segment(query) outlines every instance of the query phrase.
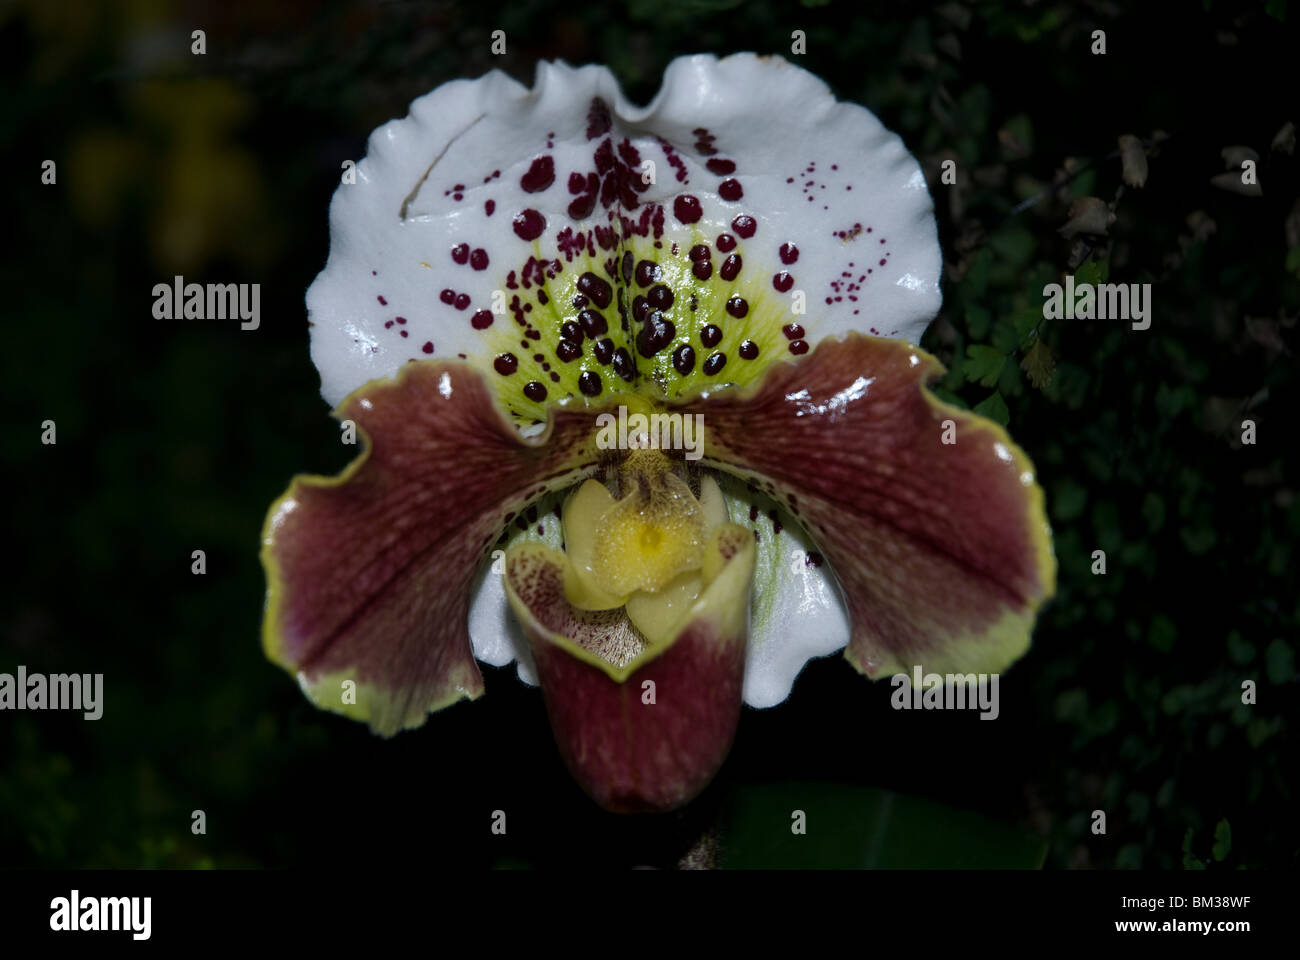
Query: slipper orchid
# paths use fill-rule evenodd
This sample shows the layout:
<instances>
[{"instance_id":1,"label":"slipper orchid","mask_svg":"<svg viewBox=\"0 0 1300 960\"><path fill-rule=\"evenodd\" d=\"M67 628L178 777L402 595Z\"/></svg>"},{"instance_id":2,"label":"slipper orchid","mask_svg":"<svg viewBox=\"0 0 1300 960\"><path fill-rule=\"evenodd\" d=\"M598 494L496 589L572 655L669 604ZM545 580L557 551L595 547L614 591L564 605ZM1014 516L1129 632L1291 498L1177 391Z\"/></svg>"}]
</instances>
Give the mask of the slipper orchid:
<instances>
[{"instance_id":1,"label":"slipper orchid","mask_svg":"<svg viewBox=\"0 0 1300 960\"><path fill-rule=\"evenodd\" d=\"M371 136L368 154L331 202L331 254L308 294L312 356L336 415L361 427L367 449L340 477L298 477L268 513L261 552L269 581L263 637L268 657L293 673L315 704L363 720L384 736L423 724L427 714L484 691L476 657L541 685L559 750L579 784L608 810L668 810L686 803L708 784L728 752L743 702L760 708L782 702L806 660L840 649L869 678L910 670L999 672L1026 651L1036 610L1054 590L1055 558L1033 467L997 424L940 402L924 388L941 366L914 345L939 306L940 251L925 178L901 142L862 107L837 101L822 81L778 58L746 55L676 59L649 107L629 105L608 69L542 63L531 91L501 73L442 85ZM684 419L703 417L704 438L695 458L671 448ZM633 426L625 450L606 442L612 416Z\"/></svg>"}]
</instances>

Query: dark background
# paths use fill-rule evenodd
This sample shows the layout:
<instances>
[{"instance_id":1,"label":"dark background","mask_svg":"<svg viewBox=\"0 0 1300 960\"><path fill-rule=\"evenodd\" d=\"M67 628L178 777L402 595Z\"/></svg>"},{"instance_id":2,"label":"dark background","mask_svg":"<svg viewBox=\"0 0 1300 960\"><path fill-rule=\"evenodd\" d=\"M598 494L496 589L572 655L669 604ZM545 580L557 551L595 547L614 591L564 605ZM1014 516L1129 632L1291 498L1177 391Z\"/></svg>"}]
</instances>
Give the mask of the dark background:
<instances>
[{"instance_id":1,"label":"dark background","mask_svg":"<svg viewBox=\"0 0 1300 960\"><path fill-rule=\"evenodd\" d=\"M634 0L624 3L70 3L27 0L0 12L6 212L3 469L7 490L0 671L103 672L105 715L0 713L0 867L674 865L702 834L719 838L725 861L781 864L762 832L786 833L792 806L808 807L824 864L989 865L1011 865L1062 868L1294 868L1296 633L1296 318L1300 308L1300 222L1295 155L1269 145L1296 110L1297 16L1282 2L955 4ZM1006 421L1045 485L1060 564L1060 594L1040 619L1031 651L1002 679L1002 718L891 711L887 684L869 684L837 656L809 663L784 706L744 713L734 751L713 788L681 815L628 819L600 813L570 780L552 743L539 692L486 665L487 694L388 742L310 705L287 675L264 660L258 638L264 582L256 551L265 510L296 472L334 473L347 462L310 361L303 293L327 257L327 207L345 159L360 159L369 132L441 82L498 68L529 84L538 58L608 63L637 102L653 97L666 62L684 52L782 53L873 111L910 146L930 175L945 253L945 308L924 341L951 369L938 392ZM1123 321L1040 321L1043 285L1076 268L1155 286L1152 328L1133 333ZM179 273L199 282L260 282L263 325L152 319L152 286ZM1117 199L1121 133L1149 141L1166 133L1144 188L1120 190L1108 238L1060 236L1073 198ZM1262 198L1212 187L1226 146L1258 150ZM491 810L508 811L508 836L489 834ZM958 161L958 185L939 184L942 159ZM807 31L807 55L789 56L793 29ZM207 576L190 575L192 550L207 550ZM1239 703L1244 679L1257 681L1258 705ZM506 30L508 54L490 55L493 29ZM202 28L208 54L190 55L190 30ZM39 443L44 419L57 421L57 446ZM42 160L57 161L57 185L40 184ZM1257 444L1241 446L1243 417L1256 420ZM1107 55L1090 54L1092 30L1106 30ZM1094 549L1107 551L1107 575L1089 573ZM206 811L208 834L191 834L191 810ZM1107 811L1106 835L1089 832L1094 809ZM878 856L881 836L894 838L893 858ZM874 847L853 832L869 821Z\"/></svg>"}]
</instances>

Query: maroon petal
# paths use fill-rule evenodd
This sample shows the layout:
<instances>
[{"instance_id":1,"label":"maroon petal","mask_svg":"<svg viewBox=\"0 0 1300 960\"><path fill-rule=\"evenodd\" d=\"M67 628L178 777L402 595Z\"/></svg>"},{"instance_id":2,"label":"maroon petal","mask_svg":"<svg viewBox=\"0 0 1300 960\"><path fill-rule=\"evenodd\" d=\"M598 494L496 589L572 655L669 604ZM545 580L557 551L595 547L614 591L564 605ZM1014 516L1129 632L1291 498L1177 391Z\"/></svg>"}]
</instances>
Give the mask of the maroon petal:
<instances>
[{"instance_id":1,"label":"maroon petal","mask_svg":"<svg viewBox=\"0 0 1300 960\"><path fill-rule=\"evenodd\" d=\"M870 677L905 671L918 664L938 672L999 671L1024 653L1037 609L1053 593L1056 567L1040 489L1034 481L1031 463L996 423L940 402L923 387L943 371L937 360L906 342L852 334L841 340L826 340L802 360L774 367L760 384L743 391L724 391L688 406L705 417L706 462L744 477L779 499L801 520L831 565L843 589L852 624L847 658Z\"/></svg>"},{"instance_id":2,"label":"maroon petal","mask_svg":"<svg viewBox=\"0 0 1300 960\"><path fill-rule=\"evenodd\" d=\"M483 554L513 515L542 493L576 482L583 466L595 462L591 413L554 412L546 433L525 441L498 411L480 374L457 360L407 364L395 380L371 381L342 402L335 416L356 422L368 449L337 478L298 476L270 510L264 527L262 557L269 583L262 641L269 658L297 675L306 692L318 705L365 721L384 735L421 724L427 713L482 692L482 680L472 654L467 628L470 587Z\"/></svg>"},{"instance_id":3,"label":"maroon petal","mask_svg":"<svg viewBox=\"0 0 1300 960\"><path fill-rule=\"evenodd\" d=\"M672 641L654 648L639 644L621 611L593 613L573 608L564 597L564 571L567 560L563 554L535 543L512 550L507 559L506 591L529 639L557 744L575 780L604 808L619 812L663 811L680 807L699 793L713 777L729 751L739 717L744 672L749 586L756 551L749 530L729 523L713 546L724 558L722 571L705 589Z\"/></svg>"}]
</instances>

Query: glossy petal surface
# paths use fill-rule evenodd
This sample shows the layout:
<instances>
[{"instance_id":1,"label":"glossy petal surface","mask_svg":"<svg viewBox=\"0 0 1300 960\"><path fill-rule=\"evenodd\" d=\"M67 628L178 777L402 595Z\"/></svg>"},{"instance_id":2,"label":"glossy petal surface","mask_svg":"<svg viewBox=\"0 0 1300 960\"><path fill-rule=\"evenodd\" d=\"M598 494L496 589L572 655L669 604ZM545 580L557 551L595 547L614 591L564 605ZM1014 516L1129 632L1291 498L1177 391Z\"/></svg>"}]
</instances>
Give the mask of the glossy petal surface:
<instances>
[{"instance_id":1,"label":"glossy petal surface","mask_svg":"<svg viewBox=\"0 0 1300 960\"><path fill-rule=\"evenodd\" d=\"M544 420L547 408L562 401L587 402L632 389L660 399L758 379L771 363L804 353L823 337L853 329L916 340L937 309L940 256L929 196L919 167L896 136L861 106L838 102L822 81L778 56L682 57L668 66L660 92L646 108L629 104L606 68L540 63L532 91L496 71L477 80L448 83L412 104L410 115L377 129L352 183L339 186L332 205L329 262L308 293L313 357L331 403L372 378L391 375L409 359L464 356L486 373L498 399L522 423Z\"/></svg>"},{"instance_id":2,"label":"glossy petal surface","mask_svg":"<svg viewBox=\"0 0 1300 960\"><path fill-rule=\"evenodd\" d=\"M797 677L809 659L827 655L846 647L850 636L849 617L833 574L816 544L785 506L754 486L724 474L718 474L731 516L753 530L757 549L745 678L744 699L747 705L761 709L778 705L789 696Z\"/></svg>"},{"instance_id":3,"label":"glossy petal surface","mask_svg":"<svg viewBox=\"0 0 1300 960\"><path fill-rule=\"evenodd\" d=\"M345 400L336 415L355 421L365 438L367 451L338 478L299 477L271 508L263 535L263 559L269 582L263 641L269 657L295 674L316 704L366 721L385 735L422 723L428 712L483 691L466 628L471 586L485 551L525 505L550 489L566 487L581 478L583 468L596 460L589 414L557 410L551 429L526 441L498 412L480 375L460 361L410 364L396 380L373 382ZM345 680L356 684L350 700Z\"/></svg>"},{"instance_id":4,"label":"glossy petal surface","mask_svg":"<svg viewBox=\"0 0 1300 960\"><path fill-rule=\"evenodd\" d=\"M704 462L740 475L781 501L808 531L840 582L852 623L847 656L859 670L873 677L908 670L916 664L935 672L994 672L1005 668L1025 651L1036 612L1054 590L1056 567L1040 489L1034 480L1032 465L996 423L939 402L923 386L942 370L934 358L905 342L851 334L842 340L824 340L805 361L775 368L757 389L721 392L687 408L705 415L708 442ZM794 624L785 642L800 644L799 630Z\"/></svg>"}]
</instances>

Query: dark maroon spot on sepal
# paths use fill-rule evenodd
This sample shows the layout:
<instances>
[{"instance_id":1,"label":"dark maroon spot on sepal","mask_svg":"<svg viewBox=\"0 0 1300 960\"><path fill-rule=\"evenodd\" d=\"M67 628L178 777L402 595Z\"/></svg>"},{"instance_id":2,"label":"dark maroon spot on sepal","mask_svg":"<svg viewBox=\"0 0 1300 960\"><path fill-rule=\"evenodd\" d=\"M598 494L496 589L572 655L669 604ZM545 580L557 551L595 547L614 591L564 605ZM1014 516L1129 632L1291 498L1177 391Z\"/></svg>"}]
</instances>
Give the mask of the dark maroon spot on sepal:
<instances>
[{"instance_id":1,"label":"dark maroon spot on sepal","mask_svg":"<svg viewBox=\"0 0 1300 960\"><path fill-rule=\"evenodd\" d=\"M601 98L593 98L588 112L586 136L589 141L604 135L610 130L612 121L608 105Z\"/></svg>"},{"instance_id":2,"label":"dark maroon spot on sepal","mask_svg":"<svg viewBox=\"0 0 1300 960\"><path fill-rule=\"evenodd\" d=\"M634 378L636 373L635 366L629 353L625 348L620 347L615 351L612 364L615 371L625 382L631 382Z\"/></svg>"},{"instance_id":3,"label":"dark maroon spot on sepal","mask_svg":"<svg viewBox=\"0 0 1300 960\"><path fill-rule=\"evenodd\" d=\"M593 340L607 332L607 322L601 314L593 310L585 309L578 314L578 321L584 334Z\"/></svg>"},{"instance_id":4,"label":"dark maroon spot on sepal","mask_svg":"<svg viewBox=\"0 0 1300 960\"><path fill-rule=\"evenodd\" d=\"M673 341L676 335L675 325L658 311L654 311L649 314L636 338L637 351L644 357L651 358Z\"/></svg>"},{"instance_id":5,"label":"dark maroon spot on sepal","mask_svg":"<svg viewBox=\"0 0 1300 960\"><path fill-rule=\"evenodd\" d=\"M642 260L637 263L635 270L635 277L637 284L641 287L647 287L662 277L662 269L656 262L648 260Z\"/></svg>"},{"instance_id":6,"label":"dark maroon spot on sepal","mask_svg":"<svg viewBox=\"0 0 1300 960\"><path fill-rule=\"evenodd\" d=\"M674 368L680 375L687 376L692 372L695 364L695 350L688 344L681 344L673 354L672 361Z\"/></svg>"},{"instance_id":7,"label":"dark maroon spot on sepal","mask_svg":"<svg viewBox=\"0 0 1300 960\"><path fill-rule=\"evenodd\" d=\"M545 229L546 222L544 217L536 210L528 208L516 215L513 221L514 232L523 240L530 241L537 239Z\"/></svg>"},{"instance_id":8,"label":"dark maroon spot on sepal","mask_svg":"<svg viewBox=\"0 0 1300 960\"><path fill-rule=\"evenodd\" d=\"M538 156L533 160L527 172L522 176L520 184L524 192L533 193L541 192L547 189L554 183L555 177L554 159L549 155Z\"/></svg>"},{"instance_id":9,"label":"dark maroon spot on sepal","mask_svg":"<svg viewBox=\"0 0 1300 960\"><path fill-rule=\"evenodd\" d=\"M681 195L674 199L673 212L677 220L684 224L692 224L698 222L702 216L702 207L698 199L691 195Z\"/></svg>"},{"instance_id":10,"label":"dark maroon spot on sepal","mask_svg":"<svg viewBox=\"0 0 1300 960\"><path fill-rule=\"evenodd\" d=\"M601 309L606 308L610 305L612 298L612 289L608 282L590 271L582 273L577 282L577 286L580 292L586 296Z\"/></svg>"},{"instance_id":11,"label":"dark maroon spot on sepal","mask_svg":"<svg viewBox=\"0 0 1300 960\"><path fill-rule=\"evenodd\" d=\"M665 285L657 284L651 288L647 295L647 298L652 306L660 310L668 310L672 305L674 301L674 295L671 289Z\"/></svg>"}]
</instances>

